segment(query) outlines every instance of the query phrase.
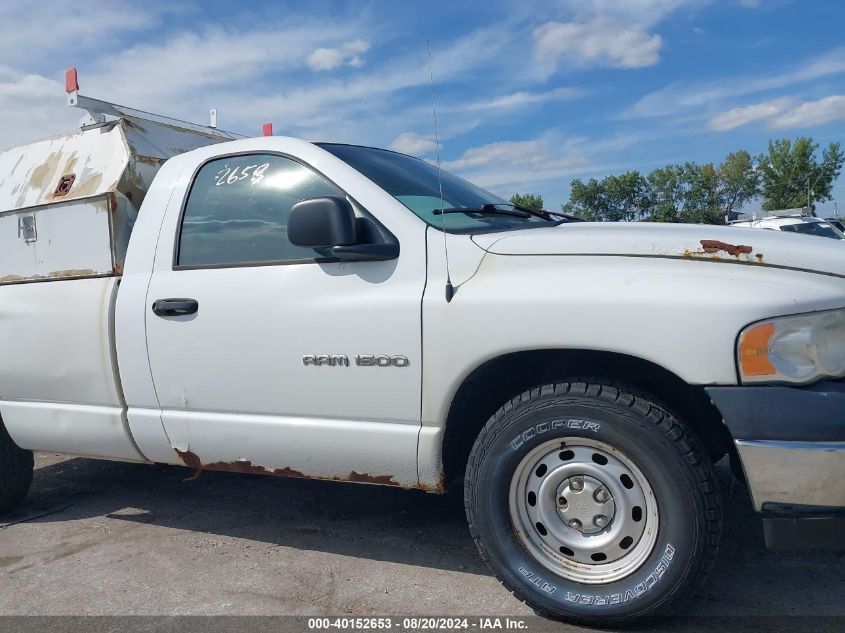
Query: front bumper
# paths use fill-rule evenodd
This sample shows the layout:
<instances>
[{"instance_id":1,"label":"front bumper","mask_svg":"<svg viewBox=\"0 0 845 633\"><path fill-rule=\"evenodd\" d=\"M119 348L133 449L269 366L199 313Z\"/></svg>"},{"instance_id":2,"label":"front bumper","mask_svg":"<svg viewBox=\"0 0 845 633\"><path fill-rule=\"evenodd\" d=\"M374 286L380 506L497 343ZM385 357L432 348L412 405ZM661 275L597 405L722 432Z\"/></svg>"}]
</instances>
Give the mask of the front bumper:
<instances>
[{"instance_id":1,"label":"front bumper","mask_svg":"<svg viewBox=\"0 0 845 633\"><path fill-rule=\"evenodd\" d=\"M806 387L761 386L707 387L706 391L720 412L734 440L750 490L755 509L764 514L766 543L773 547L829 546L833 544L842 547L841 533L845 528L845 381L822 381Z\"/></svg>"}]
</instances>

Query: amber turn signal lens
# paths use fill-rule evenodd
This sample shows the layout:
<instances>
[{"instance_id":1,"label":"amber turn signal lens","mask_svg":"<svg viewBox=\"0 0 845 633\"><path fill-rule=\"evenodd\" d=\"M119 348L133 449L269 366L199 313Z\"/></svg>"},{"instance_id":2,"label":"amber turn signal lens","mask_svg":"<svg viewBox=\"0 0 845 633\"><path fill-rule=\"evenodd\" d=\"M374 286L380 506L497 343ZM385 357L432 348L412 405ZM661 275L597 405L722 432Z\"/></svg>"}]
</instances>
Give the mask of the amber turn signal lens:
<instances>
[{"instance_id":1,"label":"amber turn signal lens","mask_svg":"<svg viewBox=\"0 0 845 633\"><path fill-rule=\"evenodd\" d=\"M744 332L739 342L739 359L743 375L750 376L776 375L777 371L768 358L768 345L775 331L775 325L771 323L763 323Z\"/></svg>"}]
</instances>

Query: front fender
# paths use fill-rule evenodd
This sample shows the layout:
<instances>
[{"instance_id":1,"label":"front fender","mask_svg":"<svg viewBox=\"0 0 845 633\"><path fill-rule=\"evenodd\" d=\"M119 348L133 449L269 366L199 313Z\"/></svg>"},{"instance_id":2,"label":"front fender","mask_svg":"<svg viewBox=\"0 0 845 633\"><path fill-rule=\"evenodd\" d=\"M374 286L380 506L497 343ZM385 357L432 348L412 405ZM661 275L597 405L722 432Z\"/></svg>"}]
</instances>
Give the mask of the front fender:
<instances>
[{"instance_id":1,"label":"front fender","mask_svg":"<svg viewBox=\"0 0 845 633\"><path fill-rule=\"evenodd\" d=\"M463 380L476 368L492 358L519 351L550 349L576 349L612 352L637 357L660 366L692 385L736 385L735 342L739 331L749 323L772 316L843 307L842 280L830 276L752 266L709 265L696 261L642 257L608 256L515 256L487 254L471 277L457 285L454 297L448 304L442 291L446 276L438 243L429 241L429 279L423 302L423 426L443 427L453 397Z\"/></svg>"}]
</instances>

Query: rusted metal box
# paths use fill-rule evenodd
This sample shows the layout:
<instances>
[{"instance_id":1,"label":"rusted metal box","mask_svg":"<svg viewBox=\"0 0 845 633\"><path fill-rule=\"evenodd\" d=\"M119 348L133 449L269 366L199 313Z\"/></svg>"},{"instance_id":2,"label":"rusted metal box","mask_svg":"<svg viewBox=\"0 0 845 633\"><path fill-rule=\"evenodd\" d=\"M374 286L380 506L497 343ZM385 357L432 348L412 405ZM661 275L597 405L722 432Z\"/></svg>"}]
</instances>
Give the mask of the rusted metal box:
<instances>
[{"instance_id":1,"label":"rusted metal box","mask_svg":"<svg viewBox=\"0 0 845 633\"><path fill-rule=\"evenodd\" d=\"M226 139L215 133L181 128L157 121L125 117L63 135L12 148L0 153L0 284L60 279L120 275L131 231L139 208L156 172L166 159L183 152Z\"/></svg>"}]
</instances>

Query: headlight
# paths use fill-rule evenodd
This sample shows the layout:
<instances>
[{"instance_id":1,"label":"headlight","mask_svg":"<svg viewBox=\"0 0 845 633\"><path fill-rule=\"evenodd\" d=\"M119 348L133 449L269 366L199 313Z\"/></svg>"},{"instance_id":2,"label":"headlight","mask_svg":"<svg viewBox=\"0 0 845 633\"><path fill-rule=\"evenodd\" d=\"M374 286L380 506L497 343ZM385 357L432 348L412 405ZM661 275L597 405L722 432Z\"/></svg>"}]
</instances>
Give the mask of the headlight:
<instances>
[{"instance_id":1,"label":"headlight","mask_svg":"<svg viewBox=\"0 0 845 633\"><path fill-rule=\"evenodd\" d=\"M807 383L823 377L837 378L845 376L845 309L773 318L750 325L740 333L737 346L738 364L742 383L776 382Z\"/></svg>"}]
</instances>

